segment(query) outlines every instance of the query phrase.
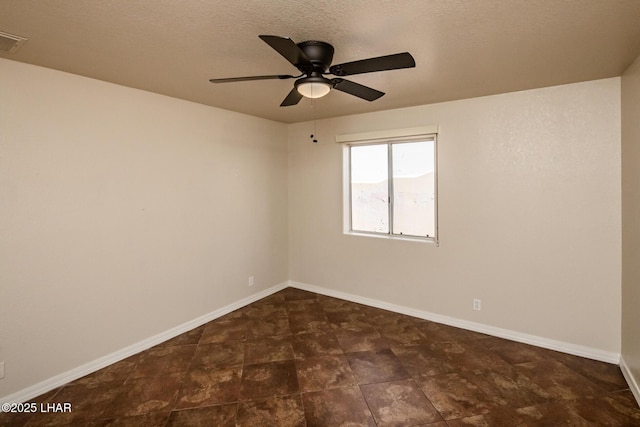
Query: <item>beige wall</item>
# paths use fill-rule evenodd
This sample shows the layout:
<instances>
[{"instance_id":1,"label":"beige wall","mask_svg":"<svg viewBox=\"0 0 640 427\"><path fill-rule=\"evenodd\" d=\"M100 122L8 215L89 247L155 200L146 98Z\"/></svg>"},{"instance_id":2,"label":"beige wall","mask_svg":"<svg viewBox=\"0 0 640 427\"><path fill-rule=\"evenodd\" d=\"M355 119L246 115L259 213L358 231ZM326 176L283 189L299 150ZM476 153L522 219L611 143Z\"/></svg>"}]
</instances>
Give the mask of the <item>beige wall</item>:
<instances>
[{"instance_id":1,"label":"beige wall","mask_svg":"<svg viewBox=\"0 0 640 427\"><path fill-rule=\"evenodd\" d=\"M0 302L0 360L6 361L6 378L0 381L0 396L7 395L162 332L287 280L287 150L285 125L54 71L0 59ZM248 288L248 275L255 275L255 286Z\"/></svg>"},{"instance_id":2,"label":"beige wall","mask_svg":"<svg viewBox=\"0 0 640 427\"><path fill-rule=\"evenodd\" d=\"M285 125L15 62L0 59L0 293L0 360L6 361L7 375L0 383L0 396L5 396L133 344L289 279L404 306L619 354L621 341L620 78L318 121L319 145L309 142L314 123ZM334 142L334 135L439 124L440 245L342 235L342 147ZM634 331L638 291L627 283L623 289L636 300L625 306L623 354L638 370L638 342L628 339ZM637 92L637 67L625 75L625 96ZM637 139L637 127L625 127L625 140ZM482 298L483 311L472 311L472 298ZM633 159L626 182L635 184L632 168L639 169ZM255 275L256 285L248 289L247 276Z\"/></svg>"},{"instance_id":3,"label":"beige wall","mask_svg":"<svg viewBox=\"0 0 640 427\"><path fill-rule=\"evenodd\" d=\"M640 74L640 57L635 62L622 76L622 232L622 357L630 372L636 384L635 392L640 392L637 387L640 382L640 230ZM636 396L640 401L640 395Z\"/></svg>"},{"instance_id":4,"label":"beige wall","mask_svg":"<svg viewBox=\"0 0 640 427\"><path fill-rule=\"evenodd\" d=\"M442 315L613 353L620 353L621 280L620 143L620 78L610 79L327 120L289 126L290 280ZM420 242L398 241L343 235L342 146L335 143L335 135L427 125L439 125L439 214L440 246ZM320 142L312 145L308 138L315 125ZM482 298L482 311L472 311L472 299Z\"/></svg>"}]
</instances>

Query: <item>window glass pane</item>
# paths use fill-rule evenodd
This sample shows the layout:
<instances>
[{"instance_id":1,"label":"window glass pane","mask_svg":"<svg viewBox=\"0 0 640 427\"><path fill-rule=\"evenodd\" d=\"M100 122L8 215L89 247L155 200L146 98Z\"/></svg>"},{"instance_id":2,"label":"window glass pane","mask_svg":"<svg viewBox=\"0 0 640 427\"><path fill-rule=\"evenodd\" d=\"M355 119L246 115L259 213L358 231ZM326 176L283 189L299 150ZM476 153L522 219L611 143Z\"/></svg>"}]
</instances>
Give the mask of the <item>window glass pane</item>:
<instances>
[{"instance_id":1,"label":"window glass pane","mask_svg":"<svg viewBox=\"0 0 640 427\"><path fill-rule=\"evenodd\" d=\"M389 232L388 185L388 145L369 145L367 146L350 146L351 172L351 225L353 230L387 233Z\"/></svg>"},{"instance_id":2,"label":"window glass pane","mask_svg":"<svg viewBox=\"0 0 640 427\"><path fill-rule=\"evenodd\" d=\"M435 224L434 145L434 141L420 141L422 142L400 143L392 145L393 191L393 233L414 236L435 236Z\"/></svg>"}]
</instances>

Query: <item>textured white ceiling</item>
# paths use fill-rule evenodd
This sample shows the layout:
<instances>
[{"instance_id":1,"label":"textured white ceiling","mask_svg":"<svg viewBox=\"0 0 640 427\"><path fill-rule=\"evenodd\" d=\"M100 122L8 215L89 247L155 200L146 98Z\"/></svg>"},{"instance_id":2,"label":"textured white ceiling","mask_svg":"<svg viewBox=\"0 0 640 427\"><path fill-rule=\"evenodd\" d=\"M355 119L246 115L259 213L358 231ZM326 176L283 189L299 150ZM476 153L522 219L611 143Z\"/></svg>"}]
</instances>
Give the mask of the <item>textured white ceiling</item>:
<instances>
[{"instance_id":1,"label":"textured white ceiling","mask_svg":"<svg viewBox=\"0 0 640 427\"><path fill-rule=\"evenodd\" d=\"M348 1L244 0L0 0L0 30L28 38L28 42L16 53L0 53L3 57L283 122L295 122L444 101L617 76L640 54L640 0L352 0ZM406 51L415 56L416 68L359 75L347 78L387 93L372 103L335 90L313 103L305 98L297 106L278 107L293 86L293 80L272 80L212 85L207 79L266 74L298 74L295 68L257 37L261 34L287 36L298 42L311 39L329 42L336 48L333 64Z\"/></svg>"}]
</instances>

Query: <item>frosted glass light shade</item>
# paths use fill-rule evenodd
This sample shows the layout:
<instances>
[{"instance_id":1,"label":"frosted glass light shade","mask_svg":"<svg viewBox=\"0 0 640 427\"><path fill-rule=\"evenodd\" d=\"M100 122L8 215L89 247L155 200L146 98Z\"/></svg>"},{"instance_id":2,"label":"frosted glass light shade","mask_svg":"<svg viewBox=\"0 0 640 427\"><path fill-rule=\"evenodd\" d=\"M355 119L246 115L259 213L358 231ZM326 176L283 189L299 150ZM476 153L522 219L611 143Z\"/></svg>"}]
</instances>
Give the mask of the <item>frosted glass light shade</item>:
<instances>
[{"instance_id":1,"label":"frosted glass light shade","mask_svg":"<svg viewBox=\"0 0 640 427\"><path fill-rule=\"evenodd\" d=\"M323 82L302 82L296 86L299 93L305 97L310 98L319 98L324 96L328 94L331 88L330 84Z\"/></svg>"}]
</instances>

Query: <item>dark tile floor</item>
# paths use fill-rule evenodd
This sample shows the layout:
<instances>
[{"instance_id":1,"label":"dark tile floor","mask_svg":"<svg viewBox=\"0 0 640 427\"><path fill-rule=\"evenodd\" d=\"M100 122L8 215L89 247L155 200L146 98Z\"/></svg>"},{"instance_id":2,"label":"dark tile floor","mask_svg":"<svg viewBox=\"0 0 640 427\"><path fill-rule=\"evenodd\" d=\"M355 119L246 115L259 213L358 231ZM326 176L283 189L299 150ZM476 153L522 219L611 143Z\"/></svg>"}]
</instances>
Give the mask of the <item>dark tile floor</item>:
<instances>
[{"instance_id":1,"label":"dark tile floor","mask_svg":"<svg viewBox=\"0 0 640 427\"><path fill-rule=\"evenodd\" d=\"M617 366L517 343L316 294L289 288L113 365L38 397L34 402L72 403L71 413L37 413L33 415L0 414L0 426L384 426L640 426L640 410Z\"/></svg>"}]
</instances>

